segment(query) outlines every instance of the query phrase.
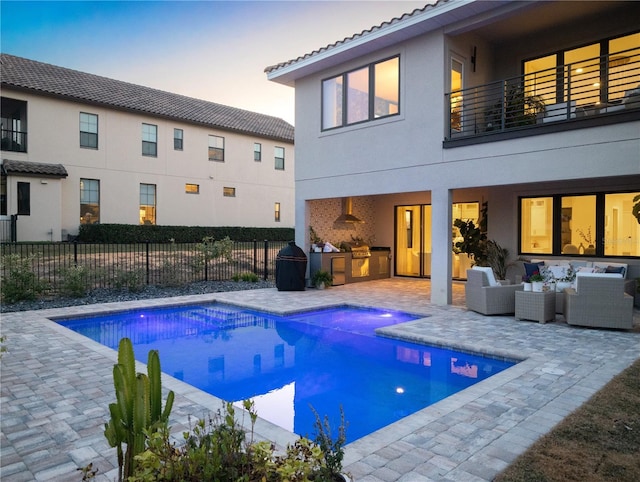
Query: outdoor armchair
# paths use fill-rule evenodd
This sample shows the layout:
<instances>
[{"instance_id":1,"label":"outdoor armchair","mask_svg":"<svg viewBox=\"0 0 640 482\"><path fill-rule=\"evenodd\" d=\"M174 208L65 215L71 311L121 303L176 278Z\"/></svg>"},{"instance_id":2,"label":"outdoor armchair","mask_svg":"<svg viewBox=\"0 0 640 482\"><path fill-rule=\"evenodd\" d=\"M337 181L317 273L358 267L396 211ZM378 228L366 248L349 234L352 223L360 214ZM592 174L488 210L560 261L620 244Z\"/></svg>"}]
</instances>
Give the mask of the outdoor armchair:
<instances>
[{"instance_id":1,"label":"outdoor armchair","mask_svg":"<svg viewBox=\"0 0 640 482\"><path fill-rule=\"evenodd\" d=\"M633 328L633 297L625 292L626 279L595 276L577 276L576 281L576 288L565 288L565 317L568 324L581 326L607 328L628 329Z\"/></svg>"},{"instance_id":2,"label":"outdoor armchair","mask_svg":"<svg viewBox=\"0 0 640 482\"><path fill-rule=\"evenodd\" d=\"M515 313L515 292L523 289L522 284L512 285L501 285L495 281L495 277L489 268L472 268L467 271L467 281L465 287L465 296L467 309L486 315L503 314Z\"/></svg>"}]
</instances>

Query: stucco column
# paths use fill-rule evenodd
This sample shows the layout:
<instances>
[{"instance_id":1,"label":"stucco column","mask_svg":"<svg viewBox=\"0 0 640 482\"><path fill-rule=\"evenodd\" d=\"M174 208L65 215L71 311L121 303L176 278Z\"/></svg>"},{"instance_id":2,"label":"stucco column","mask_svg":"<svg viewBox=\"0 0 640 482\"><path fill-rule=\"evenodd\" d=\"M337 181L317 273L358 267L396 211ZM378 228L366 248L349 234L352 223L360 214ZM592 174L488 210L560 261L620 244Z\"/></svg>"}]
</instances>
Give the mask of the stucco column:
<instances>
[{"instance_id":1,"label":"stucco column","mask_svg":"<svg viewBox=\"0 0 640 482\"><path fill-rule=\"evenodd\" d=\"M432 227L431 231L432 237L431 282L431 303L439 305L452 304L452 285L451 280L452 264L452 228L452 203L453 195L451 190L444 188L439 188L431 190L432 215Z\"/></svg>"}]
</instances>

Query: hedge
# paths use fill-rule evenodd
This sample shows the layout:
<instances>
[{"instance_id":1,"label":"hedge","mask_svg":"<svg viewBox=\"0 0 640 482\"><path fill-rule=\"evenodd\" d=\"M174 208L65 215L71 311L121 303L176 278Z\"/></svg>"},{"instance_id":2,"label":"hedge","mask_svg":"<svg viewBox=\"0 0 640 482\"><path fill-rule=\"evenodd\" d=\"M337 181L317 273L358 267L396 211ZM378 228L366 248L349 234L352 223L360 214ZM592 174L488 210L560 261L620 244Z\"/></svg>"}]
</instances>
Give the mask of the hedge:
<instances>
[{"instance_id":1,"label":"hedge","mask_svg":"<svg viewBox=\"0 0 640 482\"><path fill-rule=\"evenodd\" d=\"M86 224L80 225L78 240L82 242L105 243L167 242L173 240L180 243L201 242L204 237L212 237L217 240L227 237L237 242L258 240L281 241L292 241L295 237L295 230L291 228L226 227L178 226L105 224Z\"/></svg>"}]
</instances>

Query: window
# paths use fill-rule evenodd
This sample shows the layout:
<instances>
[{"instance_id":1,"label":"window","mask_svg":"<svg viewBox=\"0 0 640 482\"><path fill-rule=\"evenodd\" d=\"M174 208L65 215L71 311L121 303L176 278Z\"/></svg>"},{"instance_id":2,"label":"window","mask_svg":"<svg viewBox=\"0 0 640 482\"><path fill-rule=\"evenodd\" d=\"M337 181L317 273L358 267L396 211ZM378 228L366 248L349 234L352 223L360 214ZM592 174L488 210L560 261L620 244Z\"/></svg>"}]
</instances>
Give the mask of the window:
<instances>
[{"instance_id":1,"label":"window","mask_svg":"<svg viewBox=\"0 0 640 482\"><path fill-rule=\"evenodd\" d=\"M98 149L98 116L94 114L84 113L80 112L80 147Z\"/></svg>"},{"instance_id":2,"label":"window","mask_svg":"<svg viewBox=\"0 0 640 482\"><path fill-rule=\"evenodd\" d=\"M210 161L217 161L224 162L224 137L217 136L213 135L209 135L209 142L208 157Z\"/></svg>"},{"instance_id":3,"label":"window","mask_svg":"<svg viewBox=\"0 0 640 482\"><path fill-rule=\"evenodd\" d=\"M322 129L324 130L386 117L399 114L399 56L362 67L322 81Z\"/></svg>"},{"instance_id":4,"label":"window","mask_svg":"<svg viewBox=\"0 0 640 482\"><path fill-rule=\"evenodd\" d=\"M140 184L140 196L139 219L140 224L152 225L156 224L156 184Z\"/></svg>"},{"instance_id":5,"label":"window","mask_svg":"<svg viewBox=\"0 0 640 482\"><path fill-rule=\"evenodd\" d=\"M100 222L100 184L99 180L87 179L80 179L80 224L92 224Z\"/></svg>"},{"instance_id":6,"label":"window","mask_svg":"<svg viewBox=\"0 0 640 482\"><path fill-rule=\"evenodd\" d=\"M199 194L199 185L197 184L191 184L187 183L186 185L185 183L185 192L191 194Z\"/></svg>"},{"instance_id":7,"label":"window","mask_svg":"<svg viewBox=\"0 0 640 482\"><path fill-rule=\"evenodd\" d=\"M261 160L261 144L259 143L254 143L254 161L260 162Z\"/></svg>"},{"instance_id":8,"label":"window","mask_svg":"<svg viewBox=\"0 0 640 482\"><path fill-rule=\"evenodd\" d=\"M235 197L236 195L236 189L232 187L223 187L223 196L228 197Z\"/></svg>"},{"instance_id":9,"label":"window","mask_svg":"<svg viewBox=\"0 0 640 482\"><path fill-rule=\"evenodd\" d=\"M1 117L0 121L1 129L1 149L6 151L21 152L27 152L27 102L13 99L5 97L1 97L1 107L0 105Z\"/></svg>"},{"instance_id":10,"label":"window","mask_svg":"<svg viewBox=\"0 0 640 482\"><path fill-rule=\"evenodd\" d=\"M280 170L284 170L285 168L285 148L281 147L275 147L274 151L275 161L275 169Z\"/></svg>"},{"instance_id":11,"label":"window","mask_svg":"<svg viewBox=\"0 0 640 482\"><path fill-rule=\"evenodd\" d=\"M274 210L275 214L274 218L275 222L280 222L281 219L280 204L281 203L277 202L276 201Z\"/></svg>"},{"instance_id":12,"label":"window","mask_svg":"<svg viewBox=\"0 0 640 482\"><path fill-rule=\"evenodd\" d=\"M520 198L520 251L524 253L577 255L592 256L640 256L640 225L632 214L633 200L640 192L627 192L625 193L604 193L567 196L559 195L550 197Z\"/></svg>"},{"instance_id":13,"label":"window","mask_svg":"<svg viewBox=\"0 0 640 482\"><path fill-rule=\"evenodd\" d=\"M150 156L157 157L157 126L143 123L142 126L142 155L146 156Z\"/></svg>"},{"instance_id":14,"label":"window","mask_svg":"<svg viewBox=\"0 0 640 482\"><path fill-rule=\"evenodd\" d=\"M525 88L527 95L537 96L547 104L565 103L570 100L573 105L580 106L588 112L594 108L606 108L623 101L626 93L636 87L640 79L640 69L636 60L640 54L640 32L629 35L610 39L532 59L524 62Z\"/></svg>"},{"instance_id":15,"label":"window","mask_svg":"<svg viewBox=\"0 0 640 482\"><path fill-rule=\"evenodd\" d=\"M183 130L181 129L174 128L174 150L183 150Z\"/></svg>"},{"instance_id":16,"label":"window","mask_svg":"<svg viewBox=\"0 0 640 482\"><path fill-rule=\"evenodd\" d=\"M30 215L30 183L26 182L17 182L17 199L18 203L17 214L20 215Z\"/></svg>"}]
</instances>

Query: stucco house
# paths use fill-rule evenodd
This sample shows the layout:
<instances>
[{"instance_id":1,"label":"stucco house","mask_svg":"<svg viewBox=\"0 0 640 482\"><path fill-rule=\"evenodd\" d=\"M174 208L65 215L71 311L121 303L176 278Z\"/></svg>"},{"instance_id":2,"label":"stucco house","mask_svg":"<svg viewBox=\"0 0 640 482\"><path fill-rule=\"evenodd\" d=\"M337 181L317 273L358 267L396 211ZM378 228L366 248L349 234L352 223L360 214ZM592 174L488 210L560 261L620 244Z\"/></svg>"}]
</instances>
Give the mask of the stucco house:
<instances>
[{"instance_id":1,"label":"stucco house","mask_svg":"<svg viewBox=\"0 0 640 482\"><path fill-rule=\"evenodd\" d=\"M640 2L603 1L577 2L440 0L329 45L265 69L268 79L295 88L296 114L296 243L309 248L308 228L333 245L352 238L391 248L393 276L431 277L432 303L451 304L453 278L465 278L469 257L451 250L458 233L452 226L455 219L478 222L486 202L487 236L509 250L512 257L555 257L567 256L619 260L629 263L629 276L640 276L640 225L632 214L633 199L640 191ZM345 204L359 223L338 218Z\"/></svg>"},{"instance_id":2,"label":"stucco house","mask_svg":"<svg viewBox=\"0 0 640 482\"><path fill-rule=\"evenodd\" d=\"M84 223L149 224L191 226L294 227L294 171L293 126L278 118L14 56L1 54L1 155L2 163L0 220L17 216L17 241L65 240Z\"/></svg>"}]
</instances>

